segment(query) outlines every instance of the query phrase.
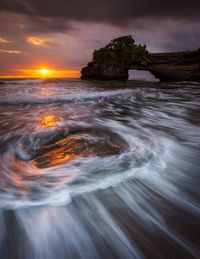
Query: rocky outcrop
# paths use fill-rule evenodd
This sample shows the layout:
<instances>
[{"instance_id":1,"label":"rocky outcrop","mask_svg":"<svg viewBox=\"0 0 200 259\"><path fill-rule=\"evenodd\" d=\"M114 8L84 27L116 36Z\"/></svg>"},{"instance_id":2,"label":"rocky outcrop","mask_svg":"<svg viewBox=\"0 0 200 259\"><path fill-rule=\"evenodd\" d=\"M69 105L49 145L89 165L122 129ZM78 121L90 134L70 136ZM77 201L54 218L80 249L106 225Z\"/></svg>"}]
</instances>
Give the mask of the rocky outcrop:
<instances>
[{"instance_id":1,"label":"rocky outcrop","mask_svg":"<svg viewBox=\"0 0 200 259\"><path fill-rule=\"evenodd\" d=\"M146 70L151 72L154 76L162 81L200 81L200 49L193 51L162 53L149 53L147 50L145 45L135 44L135 42L131 35L121 37L113 40L103 48L94 51L93 56L93 60L85 67L81 71L82 79L111 80L128 80L128 72L130 69L139 70Z\"/></svg>"}]
</instances>

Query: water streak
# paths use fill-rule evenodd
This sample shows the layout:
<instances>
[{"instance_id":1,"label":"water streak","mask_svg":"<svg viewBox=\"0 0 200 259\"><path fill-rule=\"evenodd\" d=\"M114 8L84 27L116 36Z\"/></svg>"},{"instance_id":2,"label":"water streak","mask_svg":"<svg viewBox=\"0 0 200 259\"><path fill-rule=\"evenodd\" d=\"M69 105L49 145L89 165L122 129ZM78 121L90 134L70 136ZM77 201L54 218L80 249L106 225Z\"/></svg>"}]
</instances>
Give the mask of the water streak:
<instances>
[{"instance_id":1,"label":"water streak","mask_svg":"<svg viewBox=\"0 0 200 259\"><path fill-rule=\"evenodd\" d=\"M200 231L199 227L200 207L199 201L200 195L199 159L200 151L199 121L200 107L200 85L196 83L186 83L172 84L120 82L89 82L77 80L9 80L1 83L0 88L0 217L0 258L32 259L103 258L200 258Z\"/></svg>"}]
</instances>

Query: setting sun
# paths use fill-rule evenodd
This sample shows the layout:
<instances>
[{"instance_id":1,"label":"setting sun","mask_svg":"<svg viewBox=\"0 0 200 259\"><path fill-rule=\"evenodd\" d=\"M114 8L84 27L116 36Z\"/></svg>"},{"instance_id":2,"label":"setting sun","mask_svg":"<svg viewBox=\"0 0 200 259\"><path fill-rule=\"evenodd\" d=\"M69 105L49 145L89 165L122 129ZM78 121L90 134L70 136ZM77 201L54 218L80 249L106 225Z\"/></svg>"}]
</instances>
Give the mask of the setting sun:
<instances>
[{"instance_id":1,"label":"setting sun","mask_svg":"<svg viewBox=\"0 0 200 259\"><path fill-rule=\"evenodd\" d=\"M52 71L51 73L51 70L44 68L40 68L42 69L38 69L37 71L39 74L40 75L43 77L47 77L51 75Z\"/></svg>"},{"instance_id":2,"label":"setting sun","mask_svg":"<svg viewBox=\"0 0 200 259\"><path fill-rule=\"evenodd\" d=\"M18 71L19 75L14 76L6 76L8 77L16 78L20 77L25 78L40 78L44 79L53 78L76 78L80 77L80 71L74 70L60 70L52 68L53 67L49 68L48 66L38 66L38 68L32 69L22 69ZM0 76L0 78L5 77L7 77L5 76Z\"/></svg>"}]
</instances>

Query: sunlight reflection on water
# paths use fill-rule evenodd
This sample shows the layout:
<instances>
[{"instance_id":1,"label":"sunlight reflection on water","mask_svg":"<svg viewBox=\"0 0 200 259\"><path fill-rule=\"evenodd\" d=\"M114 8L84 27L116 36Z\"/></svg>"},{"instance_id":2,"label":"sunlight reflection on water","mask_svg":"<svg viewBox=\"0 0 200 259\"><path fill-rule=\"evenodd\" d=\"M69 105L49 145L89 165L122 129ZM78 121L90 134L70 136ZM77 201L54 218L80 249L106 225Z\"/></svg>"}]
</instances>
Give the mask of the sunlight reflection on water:
<instances>
[{"instance_id":1,"label":"sunlight reflection on water","mask_svg":"<svg viewBox=\"0 0 200 259\"><path fill-rule=\"evenodd\" d=\"M41 126L43 128L50 128L55 127L61 123L62 121L62 119L55 114L49 113L44 113L43 115L42 113L38 119L38 123L40 127Z\"/></svg>"}]
</instances>

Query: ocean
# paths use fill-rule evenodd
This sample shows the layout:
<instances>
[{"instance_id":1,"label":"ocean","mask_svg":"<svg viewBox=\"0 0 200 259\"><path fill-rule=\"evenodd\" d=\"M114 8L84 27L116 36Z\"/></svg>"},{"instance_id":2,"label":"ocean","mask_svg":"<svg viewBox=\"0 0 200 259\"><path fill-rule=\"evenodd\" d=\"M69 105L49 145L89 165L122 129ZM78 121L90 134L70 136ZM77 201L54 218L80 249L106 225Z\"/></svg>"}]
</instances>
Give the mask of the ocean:
<instances>
[{"instance_id":1,"label":"ocean","mask_svg":"<svg viewBox=\"0 0 200 259\"><path fill-rule=\"evenodd\" d=\"M170 83L146 82L112 82L82 81L78 79L58 79L30 80L1 80L0 85L0 259L86 259L173 258L200 258L200 252L200 100L200 84L193 82Z\"/></svg>"}]
</instances>

